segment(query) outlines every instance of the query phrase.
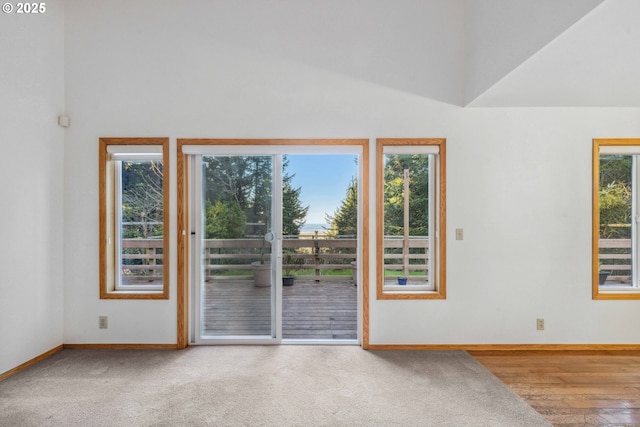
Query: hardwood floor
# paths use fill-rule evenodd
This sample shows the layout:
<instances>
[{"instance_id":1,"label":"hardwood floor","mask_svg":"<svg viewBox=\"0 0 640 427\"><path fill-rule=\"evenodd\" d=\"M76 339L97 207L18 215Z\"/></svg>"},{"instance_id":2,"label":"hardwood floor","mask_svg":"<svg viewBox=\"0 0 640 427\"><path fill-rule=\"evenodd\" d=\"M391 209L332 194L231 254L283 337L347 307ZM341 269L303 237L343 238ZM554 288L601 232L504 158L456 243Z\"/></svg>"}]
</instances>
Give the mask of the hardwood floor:
<instances>
[{"instance_id":1,"label":"hardwood floor","mask_svg":"<svg viewBox=\"0 0 640 427\"><path fill-rule=\"evenodd\" d=\"M470 351L469 353L525 400L555 426L640 426L640 351L502 351L494 352Z\"/></svg>"}]
</instances>

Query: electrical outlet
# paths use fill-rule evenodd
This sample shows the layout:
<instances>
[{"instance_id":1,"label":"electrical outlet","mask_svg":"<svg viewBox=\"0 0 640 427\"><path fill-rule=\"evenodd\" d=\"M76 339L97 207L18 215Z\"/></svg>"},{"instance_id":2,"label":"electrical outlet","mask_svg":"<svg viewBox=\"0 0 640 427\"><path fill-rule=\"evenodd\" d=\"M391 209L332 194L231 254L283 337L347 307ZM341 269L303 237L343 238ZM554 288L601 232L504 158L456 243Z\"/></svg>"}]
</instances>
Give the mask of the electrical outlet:
<instances>
[{"instance_id":1,"label":"electrical outlet","mask_svg":"<svg viewBox=\"0 0 640 427\"><path fill-rule=\"evenodd\" d=\"M99 328L102 329L108 329L108 316L99 316Z\"/></svg>"},{"instance_id":2,"label":"electrical outlet","mask_svg":"<svg viewBox=\"0 0 640 427\"><path fill-rule=\"evenodd\" d=\"M461 228L457 228L455 231L456 240L463 240L463 229Z\"/></svg>"},{"instance_id":3,"label":"electrical outlet","mask_svg":"<svg viewBox=\"0 0 640 427\"><path fill-rule=\"evenodd\" d=\"M537 320L537 330L544 330L544 319L540 318L538 319Z\"/></svg>"}]
</instances>

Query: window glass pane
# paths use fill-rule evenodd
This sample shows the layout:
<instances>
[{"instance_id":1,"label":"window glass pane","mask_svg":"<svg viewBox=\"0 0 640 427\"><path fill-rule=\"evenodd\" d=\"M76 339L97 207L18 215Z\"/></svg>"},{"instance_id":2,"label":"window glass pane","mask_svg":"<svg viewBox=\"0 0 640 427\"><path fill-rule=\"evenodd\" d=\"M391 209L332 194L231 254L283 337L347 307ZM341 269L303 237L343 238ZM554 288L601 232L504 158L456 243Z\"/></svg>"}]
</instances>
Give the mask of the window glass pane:
<instances>
[{"instance_id":1,"label":"window glass pane","mask_svg":"<svg viewBox=\"0 0 640 427\"><path fill-rule=\"evenodd\" d=\"M157 286L163 283L163 261L164 254L163 241L164 231L163 178L164 170L162 161L154 160L133 160L119 162L119 193L120 215L119 219L120 263L120 286Z\"/></svg>"},{"instance_id":2,"label":"window glass pane","mask_svg":"<svg viewBox=\"0 0 640 427\"><path fill-rule=\"evenodd\" d=\"M384 183L383 193L384 203L383 225L384 233L384 285L426 285L431 282L429 278L429 241L431 225L429 204L430 200L429 167L431 154L385 154L383 171Z\"/></svg>"},{"instance_id":3,"label":"window glass pane","mask_svg":"<svg viewBox=\"0 0 640 427\"><path fill-rule=\"evenodd\" d=\"M599 226L599 285L604 288L609 287L632 286L632 267L631 263L632 253L632 201L634 156L628 155L601 155L599 166L598 208L600 221Z\"/></svg>"},{"instance_id":4,"label":"window glass pane","mask_svg":"<svg viewBox=\"0 0 640 427\"><path fill-rule=\"evenodd\" d=\"M377 139L376 174L379 180L377 184L377 277L376 290L378 299L446 299L446 181L446 139L397 138Z\"/></svg>"}]
</instances>

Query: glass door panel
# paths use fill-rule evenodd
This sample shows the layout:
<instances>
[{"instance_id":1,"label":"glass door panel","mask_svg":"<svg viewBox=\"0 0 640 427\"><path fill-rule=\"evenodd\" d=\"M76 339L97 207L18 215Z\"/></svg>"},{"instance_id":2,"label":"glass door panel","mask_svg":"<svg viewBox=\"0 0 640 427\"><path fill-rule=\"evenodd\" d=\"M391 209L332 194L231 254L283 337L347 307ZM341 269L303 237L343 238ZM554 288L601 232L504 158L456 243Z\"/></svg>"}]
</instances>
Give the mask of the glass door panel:
<instances>
[{"instance_id":1,"label":"glass door panel","mask_svg":"<svg viewBox=\"0 0 640 427\"><path fill-rule=\"evenodd\" d=\"M199 328L199 339L220 338L245 338L270 339L275 338L275 270L276 258L273 254L277 246L274 222L274 178L274 156L235 155L231 156L202 155L201 172L200 212L198 250L201 255L199 271L199 314L196 318Z\"/></svg>"},{"instance_id":2,"label":"glass door panel","mask_svg":"<svg viewBox=\"0 0 640 427\"><path fill-rule=\"evenodd\" d=\"M189 171L190 205L189 210L190 238L190 339L193 344L232 344L316 342L321 343L358 343L360 286L356 286L359 266L360 190L357 186L361 151L358 147L341 147L241 145L183 146L183 152L189 155ZM349 221L324 222L332 215L349 217ZM284 284L284 273L293 279ZM328 200L318 200L317 196L327 196Z\"/></svg>"},{"instance_id":3,"label":"glass door panel","mask_svg":"<svg viewBox=\"0 0 640 427\"><path fill-rule=\"evenodd\" d=\"M282 213L283 223L282 260L283 268L282 337L285 342L355 342L358 337L358 289L356 285L358 258L358 156L354 153L333 154L319 153L288 154L283 164L283 198ZM288 284L283 281L285 277L292 279Z\"/></svg>"}]
</instances>

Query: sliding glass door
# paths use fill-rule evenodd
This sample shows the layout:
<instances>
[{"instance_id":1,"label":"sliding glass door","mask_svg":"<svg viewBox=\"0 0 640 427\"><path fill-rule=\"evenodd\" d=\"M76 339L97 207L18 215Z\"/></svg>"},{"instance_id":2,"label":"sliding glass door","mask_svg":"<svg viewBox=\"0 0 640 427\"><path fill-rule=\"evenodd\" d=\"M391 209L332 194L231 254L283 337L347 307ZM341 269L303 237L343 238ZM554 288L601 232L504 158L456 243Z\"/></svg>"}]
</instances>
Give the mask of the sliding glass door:
<instances>
[{"instance_id":1,"label":"sliding glass door","mask_svg":"<svg viewBox=\"0 0 640 427\"><path fill-rule=\"evenodd\" d=\"M188 226L189 282L189 341L194 344L327 343L357 344L359 340L361 287L357 285L361 272L360 245L361 212L359 180L361 148L357 146L333 147L261 145L195 145L182 148L188 159Z\"/></svg>"},{"instance_id":2,"label":"sliding glass door","mask_svg":"<svg viewBox=\"0 0 640 427\"><path fill-rule=\"evenodd\" d=\"M277 250L280 237L279 212L275 207L280 194L278 156L272 155L225 155L207 154L194 156L194 201L193 232L196 257L194 257L196 312L194 319L197 342L219 341L273 342L279 339L276 326L278 302L276 298L280 258Z\"/></svg>"}]
</instances>

